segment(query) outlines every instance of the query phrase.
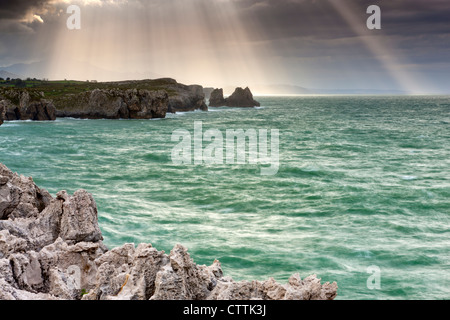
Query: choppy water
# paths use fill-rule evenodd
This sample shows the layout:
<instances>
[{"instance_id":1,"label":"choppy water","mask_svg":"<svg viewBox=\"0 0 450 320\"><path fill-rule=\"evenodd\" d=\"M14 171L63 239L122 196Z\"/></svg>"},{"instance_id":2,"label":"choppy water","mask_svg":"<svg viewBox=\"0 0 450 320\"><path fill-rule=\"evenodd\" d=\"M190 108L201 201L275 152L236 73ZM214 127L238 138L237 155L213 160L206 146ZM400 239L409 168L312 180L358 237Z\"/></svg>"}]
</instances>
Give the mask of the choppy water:
<instances>
[{"instance_id":1,"label":"choppy water","mask_svg":"<svg viewBox=\"0 0 450 320\"><path fill-rule=\"evenodd\" d=\"M99 210L99 221L107 245L113 247L128 242L148 242L167 253L177 242L187 246L196 263L210 265L216 257L221 261L226 274L236 279L266 279L270 276L284 282L293 273L299 272L302 277L315 273L325 281L338 281L340 299L450 299L450 97L261 97L262 109L214 109L210 111L171 115L165 120L143 121L80 120L62 119L55 122L9 122L0 127L0 161L13 170L33 178L37 184L54 194L62 188L72 193L81 187L94 194ZM278 175L262 177L256 165L223 165L177 166L171 163L171 150L177 144L170 140L174 129L186 129L192 132L194 120L202 120L204 129L280 129L280 169ZM381 290L368 290L368 266L378 266L381 272Z\"/></svg>"}]
</instances>

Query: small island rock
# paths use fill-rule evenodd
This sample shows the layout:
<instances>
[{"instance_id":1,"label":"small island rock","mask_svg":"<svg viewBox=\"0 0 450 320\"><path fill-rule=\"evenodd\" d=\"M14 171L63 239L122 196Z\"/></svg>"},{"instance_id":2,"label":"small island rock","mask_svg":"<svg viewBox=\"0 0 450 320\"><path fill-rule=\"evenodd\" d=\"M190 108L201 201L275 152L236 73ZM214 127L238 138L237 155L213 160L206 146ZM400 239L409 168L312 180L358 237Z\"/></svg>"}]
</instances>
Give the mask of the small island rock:
<instances>
[{"instance_id":1,"label":"small island rock","mask_svg":"<svg viewBox=\"0 0 450 320\"><path fill-rule=\"evenodd\" d=\"M224 106L229 107L239 107L243 108L250 107L259 107L260 103L254 100L253 95L247 86L245 89L238 87L231 96L225 99L223 95L223 89L216 89L212 91L210 99L210 107L220 107Z\"/></svg>"}]
</instances>

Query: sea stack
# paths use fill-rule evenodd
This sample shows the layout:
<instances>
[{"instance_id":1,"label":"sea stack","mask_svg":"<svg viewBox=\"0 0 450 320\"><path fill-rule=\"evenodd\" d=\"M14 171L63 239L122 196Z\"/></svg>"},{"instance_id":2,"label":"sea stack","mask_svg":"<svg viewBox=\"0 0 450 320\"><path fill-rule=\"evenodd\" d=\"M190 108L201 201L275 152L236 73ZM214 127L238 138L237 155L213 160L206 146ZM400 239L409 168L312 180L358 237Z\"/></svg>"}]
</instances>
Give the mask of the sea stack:
<instances>
[{"instance_id":1,"label":"sea stack","mask_svg":"<svg viewBox=\"0 0 450 320\"><path fill-rule=\"evenodd\" d=\"M227 105L230 107L251 107L260 106L260 103L256 101L253 99L253 95L248 87L244 89L240 88L236 88L235 92L228 98L226 99L227 101Z\"/></svg>"},{"instance_id":2,"label":"sea stack","mask_svg":"<svg viewBox=\"0 0 450 320\"><path fill-rule=\"evenodd\" d=\"M215 89L211 92L210 96L209 105L211 107L219 107L226 106L226 101L224 98L223 93L223 89Z\"/></svg>"},{"instance_id":3,"label":"sea stack","mask_svg":"<svg viewBox=\"0 0 450 320\"><path fill-rule=\"evenodd\" d=\"M224 106L229 107L255 107L260 106L260 103L254 100L253 95L249 88L247 86L245 89L238 87L231 96L225 99L223 95L223 89L216 89L211 93L210 102L210 107L220 107Z\"/></svg>"}]
</instances>

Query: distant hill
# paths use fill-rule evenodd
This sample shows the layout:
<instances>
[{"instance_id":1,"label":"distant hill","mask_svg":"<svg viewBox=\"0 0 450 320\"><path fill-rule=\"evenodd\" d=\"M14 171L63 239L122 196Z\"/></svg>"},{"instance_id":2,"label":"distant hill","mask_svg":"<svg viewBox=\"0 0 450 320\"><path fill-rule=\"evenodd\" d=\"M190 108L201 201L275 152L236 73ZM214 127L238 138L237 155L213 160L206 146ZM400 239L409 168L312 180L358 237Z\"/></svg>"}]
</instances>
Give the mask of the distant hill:
<instances>
[{"instance_id":1,"label":"distant hill","mask_svg":"<svg viewBox=\"0 0 450 320\"><path fill-rule=\"evenodd\" d=\"M61 80L65 79L85 81L87 80L110 81L135 80L148 79L163 78L163 76L152 72L117 72L117 71L100 68L89 63L72 60L56 63L47 60L26 64L28 63L21 63L2 68L4 71L16 74L20 74L28 77L40 79Z\"/></svg>"},{"instance_id":2,"label":"distant hill","mask_svg":"<svg viewBox=\"0 0 450 320\"><path fill-rule=\"evenodd\" d=\"M284 85L276 84L274 85L251 85L249 86L251 90L254 95L295 95L310 94L314 94L314 92L310 90L303 87L292 85ZM227 86L223 88L224 90L224 95L229 95L233 93L236 87Z\"/></svg>"},{"instance_id":3,"label":"distant hill","mask_svg":"<svg viewBox=\"0 0 450 320\"><path fill-rule=\"evenodd\" d=\"M7 78L14 79L19 79L17 78L23 79L23 77L14 73L9 72L5 70L0 70L0 78L7 79Z\"/></svg>"},{"instance_id":4,"label":"distant hill","mask_svg":"<svg viewBox=\"0 0 450 320\"><path fill-rule=\"evenodd\" d=\"M310 90L306 88L299 86L293 85L277 84L275 85L256 85L252 87L252 91L255 95L262 94L287 95L294 95L311 94L315 93Z\"/></svg>"},{"instance_id":5,"label":"distant hill","mask_svg":"<svg viewBox=\"0 0 450 320\"><path fill-rule=\"evenodd\" d=\"M311 89L311 91L317 94L336 95L403 95L410 94L410 92L398 90L380 89Z\"/></svg>"}]
</instances>

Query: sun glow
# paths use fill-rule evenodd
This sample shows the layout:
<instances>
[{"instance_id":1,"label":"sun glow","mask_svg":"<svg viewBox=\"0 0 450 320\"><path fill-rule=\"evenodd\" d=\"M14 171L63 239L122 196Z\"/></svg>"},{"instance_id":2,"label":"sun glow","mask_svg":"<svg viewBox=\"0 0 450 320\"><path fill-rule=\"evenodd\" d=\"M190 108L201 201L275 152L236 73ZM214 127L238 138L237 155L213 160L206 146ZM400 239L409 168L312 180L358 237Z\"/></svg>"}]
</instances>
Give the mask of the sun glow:
<instances>
[{"instance_id":1,"label":"sun glow","mask_svg":"<svg viewBox=\"0 0 450 320\"><path fill-rule=\"evenodd\" d=\"M136 78L172 77L187 83L197 83L214 86L237 85L246 85L254 83L264 83L271 71L271 67L266 65L252 45L250 35L255 30L246 30L241 23L239 13L232 1L176 0L170 1L154 0L146 2L127 2L117 9L117 1L85 1L81 9L82 29L75 31L67 30L63 24L54 42L51 58L52 63L50 73L52 78L112 80ZM86 6L101 4L94 10L86 10Z\"/></svg>"},{"instance_id":2,"label":"sun glow","mask_svg":"<svg viewBox=\"0 0 450 320\"><path fill-rule=\"evenodd\" d=\"M408 65L407 57L399 57L399 52L393 47L388 45L383 37L377 36L376 31L361 29L362 22L360 13L356 13L354 8L350 6L346 1L339 0L335 1L330 1L338 13L342 16L352 29L359 37L359 39L363 42L374 58L378 60L383 69L391 76L404 91L414 93L422 93L427 85L417 79L404 67Z\"/></svg>"}]
</instances>

